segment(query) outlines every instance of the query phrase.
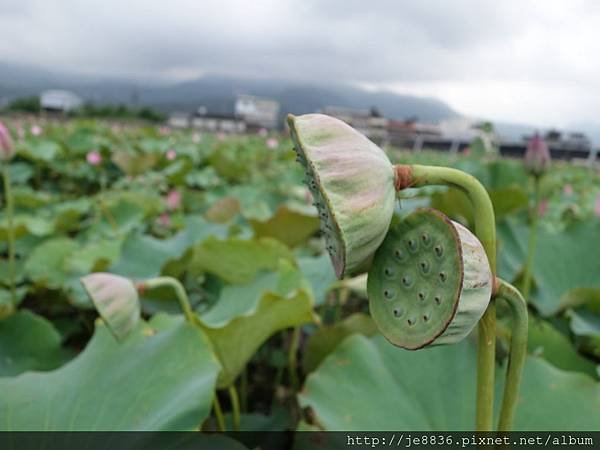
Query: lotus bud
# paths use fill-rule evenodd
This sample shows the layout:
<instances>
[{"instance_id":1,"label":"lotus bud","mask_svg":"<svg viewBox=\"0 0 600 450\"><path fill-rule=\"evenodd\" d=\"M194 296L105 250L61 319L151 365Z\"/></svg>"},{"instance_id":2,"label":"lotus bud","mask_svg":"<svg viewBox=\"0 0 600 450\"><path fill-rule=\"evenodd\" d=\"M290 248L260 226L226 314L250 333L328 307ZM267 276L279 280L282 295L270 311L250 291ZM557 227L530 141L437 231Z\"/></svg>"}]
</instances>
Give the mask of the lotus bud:
<instances>
[{"instance_id":1,"label":"lotus bud","mask_svg":"<svg viewBox=\"0 0 600 450\"><path fill-rule=\"evenodd\" d=\"M490 300L493 286L493 278L484 248L478 240L469 230L435 210L425 209L416 211L402 220L393 221L387 236L375 255L368 277L367 289L371 314L374 321L382 333L392 344L406 349L415 350L426 346L456 343L469 334L484 314Z\"/></svg>"},{"instance_id":2,"label":"lotus bud","mask_svg":"<svg viewBox=\"0 0 600 450\"><path fill-rule=\"evenodd\" d=\"M4 161L9 161L15 156L15 152L10 133L7 127L0 121L0 158Z\"/></svg>"},{"instance_id":3,"label":"lotus bud","mask_svg":"<svg viewBox=\"0 0 600 450\"><path fill-rule=\"evenodd\" d=\"M340 120L321 114L309 114L301 116L288 115L288 122L298 161L304 168L308 187L312 195L321 220L321 230L338 279L363 269L385 237L394 211L396 192L394 186L394 169L385 152L363 135Z\"/></svg>"},{"instance_id":4,"label":"lotus bud","mask_svg":"<svg viewBox=\"0 0 600 450\"><path fill-rule=\"evenodd\" d=\"M120 276L108 273L94 273L81 278L80 280L92 301L96 309L109 328L118 339L124 338L137 324L139 320L141 309L137 290L134 284L130 279Z\"/></svg>"},{"instance_id":5,"label":"lotus bud","mask_svg":"<svg viewBox=\"0 0 600 450\"><path fill-rule=\"evenodd\" d=\"M543 175L549 168L551 162L551 158L548 146L544 140L536 133L530 141L525 152L524 159L525 167L529 173L537 177Z\"/></svg>"}]
</instances>

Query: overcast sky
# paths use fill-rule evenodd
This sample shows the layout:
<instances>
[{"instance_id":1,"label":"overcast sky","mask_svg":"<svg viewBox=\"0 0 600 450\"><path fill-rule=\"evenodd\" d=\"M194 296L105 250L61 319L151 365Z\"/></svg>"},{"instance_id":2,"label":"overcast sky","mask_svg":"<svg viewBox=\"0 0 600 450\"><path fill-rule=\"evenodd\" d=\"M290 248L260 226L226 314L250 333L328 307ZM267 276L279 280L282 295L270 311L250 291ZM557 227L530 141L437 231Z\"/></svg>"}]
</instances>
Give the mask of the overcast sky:
<instances>
[{"instance_id":1,"label":"overcast sky","mask_svg":"<svg viewBox=\"0 0 600 450\"><path fill-rule=\"evenodd\" d=\"M460 112L473 116L538 125L566 126L584 122L600 124L600 1L454 0L450 1L286 0L0 0L0 61L36 65L44 68L89 74L173 80L184 80L211 73L241 76L341 81L355 83L368 88L388 88L404 93L438 97Z\"/></svg>"}]
</instances>

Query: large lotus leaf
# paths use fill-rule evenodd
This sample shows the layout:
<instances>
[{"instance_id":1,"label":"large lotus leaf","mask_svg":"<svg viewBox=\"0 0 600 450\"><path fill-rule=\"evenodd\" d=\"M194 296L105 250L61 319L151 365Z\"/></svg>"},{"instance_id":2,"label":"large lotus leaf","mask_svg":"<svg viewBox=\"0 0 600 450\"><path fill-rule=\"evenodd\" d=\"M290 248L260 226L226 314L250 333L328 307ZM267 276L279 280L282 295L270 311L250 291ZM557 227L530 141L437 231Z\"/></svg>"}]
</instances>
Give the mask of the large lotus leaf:
<instances>
[{"instance_id":1,"label":"large lotus leaf","mask_svg":"<svg viewBox=\"0 0 600 450\"><path fill-rule=\"evenodd\" d=\"M119 258L121 251L122 241L119 239L99 239L99 240L87 243L71 254L67 261L66 266L73 272L85 273L94 272L105 270L108 266Z\"/></svg>"},{"instance_id":2,"label":"large lotus leaf","mask_svg":"<svg viewBox=\"0 0 600 450\"><path fill-rule=\"evenodd\" d=\"M15 214L13 221L13 229L15 237L19 238L24 235L29 234L36 236L49 236L54 230L54 225L52 220L44 217L38 217L27 214ZM0 219L0 240L5 241L7 240L8 221L6 216L4 214Z\"/></svg>"},{"instance_id":3,"label":"large lotus leaf","mask_svg":"<svg viewBox=\"0 0 600 450\"><path fill-rule=\"evenodd\" d=\"M11 290L3 288L0 288L0 320L10 315L15 312L16 307L20 304L27 293L28 289L28 286L23 286L15 289L15 300L13 301Z\"/></svg>"},{"instance_id":4,"label":"large lotus leaf","mask_svg":"<svg viewBox=\"0 0 600 450\"><path fill-rule=\"evenodd\" d=\"M540 226L534 261L533 276L536 288L532 294L531 301L543 316L549 316L563 309L600 298L600 260L598 256L600 252L600 223L596 219L575 223L560 231ZM521 269L526 257L528 237L529 233L525 225L515 220L509 220L498 228L500 275L509 279L514 278Z\"/></svg>"},{"instance_id":5,"label":"large lotus leaf","mask_svg":"<svg viewBox=\"0 0 600 450\"><path fill-rule=\"evenodd\" d=\"M337 281L337 279L329 256L326 252L317 257L298 257L298 265L303 274L310 284L315 298L315 305L320 305L325 301L327 294Z\"/></svg>"},{"instance_id":6,"label":"large lotus leaf","mask_svg":"<svg viewBox=\"0 0 600 450\"><path fill-rule=\"evenodd\" d=\"M80 218L84 215L88 213L92 206L92 204L90 200L86 198L80 198L75 200L60 203L52 206L50 210L52 216L51 220L53 221L56 232L62 232L80 228Z\"/></svg>"},{"instance_id":7,"label":"large lotus leaf","mask_svg":"<svg viewBox=\"0 0 600 450\"><path fill-rule=\"evenodd\" d=\"M432 208L440 210L450 217L471 224L473 223L473 210L472 205L466 194L461 191L454 189L449 189L444 192L437 192L432 195L431 204ZM507 186L488 191L491 200L494 208L496 221L499 222L507 216L525 208L528 203L528 197L522 188L518 186Z\"/></svg>"},{"instance_id":8,"label":"large lotus leaf","mask_svg":"<svg viewBox=\"0 0 600 450\"><path fill-rule=\"evenodd\" d=\"M145 153L132 153L124 151L120 151L113 154L112 160L126 175L134 176L145 173L154 167L158 160L157 155Z\"/></svg>"},{"instance_id":9,"label":"large lotus leaf","mask_svg":"<svg viewBox=\"0 0 600 450\"><path fill-rule=\"evenodd\" d=\"M313 312L313 300L307 285L300 272L288 262L281 261L279 270L275 272L260 274L252 282L236 286L229 286L224 289L216 305L201 318L203 326L223 367L218 383L219 387L230 386L259 347L266 339L279 330L318 320Z\"/></svg>"},{"instance_id":10,"label":"large lotus leaf","mask_svg":"<svg viewBox=\"0 0 600 450\"><path fill-rule=\"evenodd\" d=\"M186 220L186 227L174 236L168 239L158 239L149 235L135 233L128 236L123 245L120 259L110 267L109 271L133 278L148 278L160 275L162 267L169 261L179 259L193 245L203 240L209 236L223 236L226 231L224 227L207 222L200 218L194 217Z\"/></svg>"},{"instance_id":11,"label":"large lotus leaf","mask_svg":"<svg viewBox=\"0 0 600 450\"><path fill-rule=\"evenodd\" d=\"M581 337L581 341L582 351L589 353L597 358L600 358L600 313L586 308L580 308L576 310L570 310L566 313L570 319L570 327L575 335Z\"/></svg>"},{"instance_id":12,"label":"large lotus leaf","mask_svg":"<svg viewBox=\"0 0 600 450\"><path fill-rule=\"evenodd\" d=\"M561 232L554 232L541 229L536 253L533 273L537 287L537 292L533 300L542 314L549 315L577 300L573 296L574 290L584 288L597 293L600 289L600 257L600 238L600 222L596 220L591 220L575 224Z\"/></svg>"},{"instance_id":13,"label":"large lotus leaf","mask_svg":"<svg viewBox=\"0 0 600 450\"><path fill-rule=\"evenodd\" d=\"M232 238L221 240L211 237L194 247L192 259L190 263L190 270L194 273L207 272L218 276L229 283L240 283L249 282L261 271L277 269L280 259L293 260L293 256L290 250L283 244L271 238L266 238L247 240Z\"/></svg>"},{"instance_id":14,"label":"large lotus leaf","mask_svg":"<svg viewBox=\"0 0 600 450\"><path fill-rule=\"evenodd\" d=\"M61 149L60 145L54 141L46 139L36 139L31 141L19 149L19 154L28 159L46 162L50 162L56 159L57 155L60 153Z\"/></svg>"},{"instance_id":15,"label":"large lotus leaf","mask_svg":"<svg viewBox=\"0 0 600 450\"><path fill-rule=\"evenodd\" d=\"M253 228L257 237L272 237L286 244L292 248L302 243L319 229L320 219L315 215L309 215L283 205L278 208L273 216L265 221L251 220L249 221Z\"/></svg>"},{"instance_id":16,"label":"large lotus leaf","mask_svg":"<svg viewBox=\"0 0 600 450\"><path fill-rule=\"evenodd\" d=\"M227 196L228 197L223 197L214 202L205 212L205 216L209 221L217 223L227 223L240 213L240 205L237 199L233 197Z\"/></svg>"},{"instance_id":17,"label":"large lotus leaf","mask_svg":"<svg viewBox=\"0 0 600 450\"><path fill-rule=\"evenodd\" d=\"M37 246L27 259L24 266L26 276L37 284L45 285L50 288L60 288L74 274L68 264L70 256L82 248L80 244L74 240L67 238L60 237L48 240Z\"/></svg>"},{"instance_id":18,"label":"large lotus leaf","mask_svg":"<svg viewBox=\"0 0 600 450\"><path fill-rule=\"evenodd\" d=\"M337 346L341 342L349 335L357 333L370 337L377 332L377 328L370 316L362 313L356 313L333 325L321 327L311 335L306 346L303 357L303 368L306 373L314 371L319 365Z\"/></svg>"},{"instance_id":19,"label":"large lotus leaf","mask_svg":"<svg viewBox=\"0 0 600 450\"><path fill-rule=\"evenodd\" d=\"M513 281L521 271L526 259L528 244L528 227L523 223L511 218L510 218L497 225L497 244L498 274L502 279Z\"/></svg>"},{"instance_id":20,"label":"large lotus leaf","mask_svg":"<svg viewBox=\"0 0 600 450\"><path fill-rule=\"evenodd\" d=\"M596 364L580 355L576 350L568 336L562 333L548 322L530 315L529 325L528 346L529 352L543 358L562 370L587 373L595 378L598 374L596 371Z\"/></svg>"},{"instance_id":21,"label":"large lotus leaf","mask_svg":"<svg viewBox=\"0 0 600 450\"><path fill-rule=\"evenodd\" d=\"M380 335L368 339L361 335L352 335L342 342L332 354L309 376L299 397L300 404L304 407L309 406L313 409L316 421L326 430L398 430L406 429L429 430L473 430L475 422L476 346L468 340L451 346L437 347L413 352L401 350L391 345ZM530 357L526 363L514 430L597 430L599 425L597 412L600 407L600 385L587 375L564 372L554 367L542 359ZM497 396L503 379L502 371L497 371Z\"/></svg>"},{"instance_id":22,"label":"large lotus leaf","mask_svg":"<svg viewBox=\"0 0 600 450\"><path fill-rule=\"evenodd\" d=\"M55 369L72 357L71 353L61 347L61 336L51 323L44 318L26 310L21 310L0 321L0 377L13 376L28 370L44 371Z\"/></svg>"},{"instance_id":23,"label":"large lotus leaf","mask_svg":"<svg viewBox=\"0 0 600 450\"><path fill-rule=\"evenodd\" d=\"M118 343L105 326L98 322L94 336L84 351L69 363L54 371L43 373L30 372L11 378L0 379L0 430L111 430L194 430L209 415L219 366L202 331L179 318L159 318L142 324L124 341ZM158 327L153 326L155 321L161 322Z\"/></svg>"},{"instance_id":24,"label":"large lotus leaf","mask_svg":"<svg viewBox=\"0 0 600 450\"><path fill-rule=\"evenodd\" d=\"M110 201L99 198L97 204L99 219L97 223L92 227L94 233L112 237L124 235L134 229L139 227L142 222L145 215L144 208L135 203L125 199L119 199L115 201Z\"/></svg>"}]
</instances>

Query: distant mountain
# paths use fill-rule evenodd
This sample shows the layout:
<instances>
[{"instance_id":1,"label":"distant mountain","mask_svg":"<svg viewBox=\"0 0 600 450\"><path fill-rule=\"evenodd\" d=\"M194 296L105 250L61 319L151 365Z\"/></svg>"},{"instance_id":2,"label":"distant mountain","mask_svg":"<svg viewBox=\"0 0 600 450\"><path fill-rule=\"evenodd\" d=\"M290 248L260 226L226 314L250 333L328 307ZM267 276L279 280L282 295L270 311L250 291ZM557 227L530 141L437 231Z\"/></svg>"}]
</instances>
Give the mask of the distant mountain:
<instances>
[{"instance_id":1,"label":"distant mountain","mask_svg":"<svg viewBox=\"0 0 600 450\"><path fill-rule=\"evenodd\" d=\"M261 80L216 76L207 76L196 80L168 85L122 79L100 79L92 77L79 77L43 70L0 63L0 97L9 98L38 94L45 89L69 89L87 100L97 103L120 103L130 105L147 105L166 111L180 110L193 111L202 105L215 112L223 113L232 111L234 96L242 93L270 97L280 102L282 115L290 112L296 114L313 112L326 106L339 106L357 108L377 107L385 116L400 119L416 117L423 121L434 122L459 115L447 105L437 99L412 96L380 91L374 92L347 85L299 83L282 80Z\"/></svg>"}]
</instances>

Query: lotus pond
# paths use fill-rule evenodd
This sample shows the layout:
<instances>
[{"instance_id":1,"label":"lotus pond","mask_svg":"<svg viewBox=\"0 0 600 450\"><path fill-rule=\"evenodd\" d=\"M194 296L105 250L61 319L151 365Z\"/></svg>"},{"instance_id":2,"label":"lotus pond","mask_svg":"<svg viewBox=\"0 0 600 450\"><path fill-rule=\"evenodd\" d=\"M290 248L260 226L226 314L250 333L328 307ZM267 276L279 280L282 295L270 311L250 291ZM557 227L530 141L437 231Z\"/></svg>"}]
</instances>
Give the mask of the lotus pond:
<instances>
[{"instance_id":1,"label":"lotus pond","mask_svg":"<svg viewBox=\"0 0 600 450\"><path fill-rule=\"evenodd\" d=\"M231 137L136 124L85 121L45 122L8 118L17 155L3 166L10 175L14 213L10 218L3 207L0 228L3 257L0 268L0 430L473 430L475 424L476 332L456 344L410 352L389 344L370 317L365 275L337 280L320 227L318 212L289 138L276 133ZM514 425L515 430L600 430L600 169L556 160L540 182L539 225L531 274L528 349ZM529 243L532 182L520 160L504 159L474 145L465 155L385 149L392 162L450 166L474 175L488 190L495 212L498 248L498 276L518 286L522 285ZM475 216L464 193L444 186L402 190L394 212L400 218L422 207L432 207L471 229ZM100 272L114 274L125 288L113 287L119 295L139 298L139 309L132 308L116 327L106 326L111 313L89 297L98 286L85 282L87 275ZM509 309L497 304L496 391L501 390L510 334ZM14 236L14 268L9 263L11 229ZM188 310L180 301L181 286L188 300Z\"/></svg>"}]
</instances>

